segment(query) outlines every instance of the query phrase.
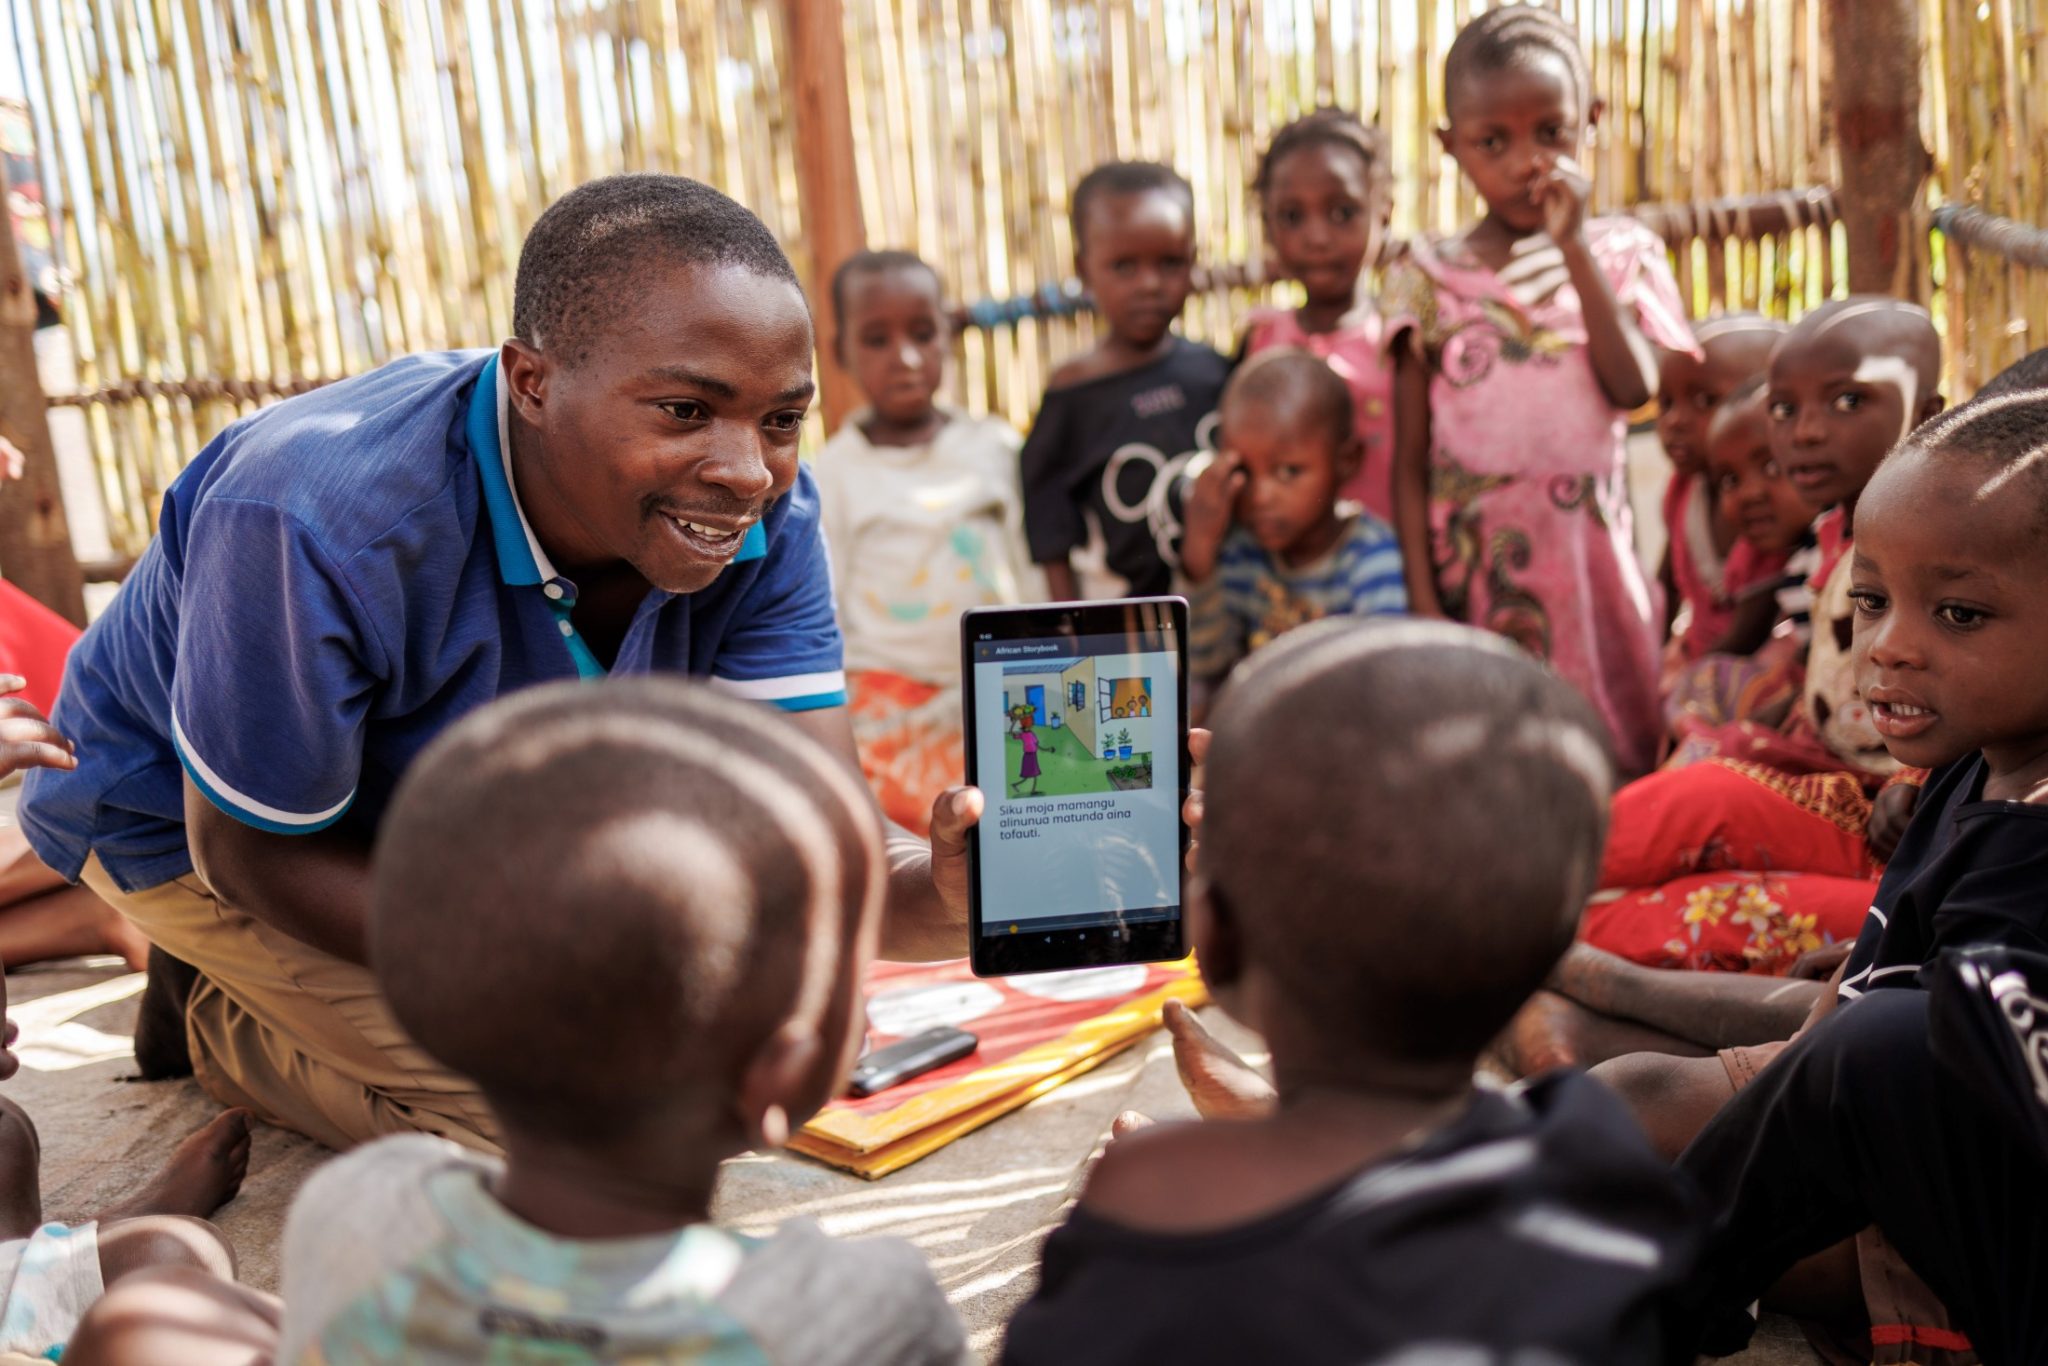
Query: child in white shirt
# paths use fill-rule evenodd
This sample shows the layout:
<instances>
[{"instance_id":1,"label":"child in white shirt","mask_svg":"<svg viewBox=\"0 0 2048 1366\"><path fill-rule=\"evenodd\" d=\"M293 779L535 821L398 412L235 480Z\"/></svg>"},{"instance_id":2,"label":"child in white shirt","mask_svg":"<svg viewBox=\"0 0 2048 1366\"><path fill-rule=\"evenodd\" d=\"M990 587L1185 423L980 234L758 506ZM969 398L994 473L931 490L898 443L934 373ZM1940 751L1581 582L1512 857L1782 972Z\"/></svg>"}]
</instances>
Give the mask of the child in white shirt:
<instances>
[{"instance_id":1,"label":"child in white shirt","mask_svg":"<svg viewBox=\"0 0 2048 1366\"><path fill-rule=\"evenodd\" d=\"M853 375L869 402L826 445L814 465L846 653L851 711L864 770L886 814L907 829L924 832L934 797L962 775L958 616L969 607L1014 603L1038 596L1021 536L1017 433L1000 419L970 417L936 403L950 337L936 273L910 252L861 252L841 266L833 279L834 355Z\"/></svg>"}]
</instances>

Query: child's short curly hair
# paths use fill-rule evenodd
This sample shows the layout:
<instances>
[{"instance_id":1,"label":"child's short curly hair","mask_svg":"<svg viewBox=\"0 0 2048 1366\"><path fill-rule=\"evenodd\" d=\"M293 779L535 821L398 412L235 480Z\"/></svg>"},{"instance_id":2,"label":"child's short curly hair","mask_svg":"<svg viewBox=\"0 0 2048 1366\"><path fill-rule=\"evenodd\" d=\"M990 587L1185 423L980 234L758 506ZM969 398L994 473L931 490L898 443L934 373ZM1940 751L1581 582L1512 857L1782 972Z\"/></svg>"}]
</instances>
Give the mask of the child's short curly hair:
<instances>
[{"instance_id":1,"label":"child's short curly hair","mask_svg":"<svg viewBox=\"0 0 2048 1366\"><path fill-rule=\"evenodd\" d=\"M1097 199L1155 192L1168 193L1181 201L1192 220L1194 203L1192 185L1172 167L1160 163L1119 161L1101 164L1088 171L1076 185L1071 196L1070 210L1074 249L1077 253L1084 247L1086 218L1089 208Z\"/></svg>"},{"instance_id":2,"label":"child's short curly hair","mask_svg":"<svg viewBox=\"0 0 2048 1366\"><path fill-rule=\"evenodd\" d=\"M1355 113L1336 107L1322 107L1296 119L1276 132L1260 158L1252 187L1262 200L1268 196L1276 168L1291 154L1311 146L1334 146L1354 151L1364 161L1371 193L1384 194L1390 192L1393 180L1389 142L1383 131L1362 121Z\"/></svg>"}]
</instances>

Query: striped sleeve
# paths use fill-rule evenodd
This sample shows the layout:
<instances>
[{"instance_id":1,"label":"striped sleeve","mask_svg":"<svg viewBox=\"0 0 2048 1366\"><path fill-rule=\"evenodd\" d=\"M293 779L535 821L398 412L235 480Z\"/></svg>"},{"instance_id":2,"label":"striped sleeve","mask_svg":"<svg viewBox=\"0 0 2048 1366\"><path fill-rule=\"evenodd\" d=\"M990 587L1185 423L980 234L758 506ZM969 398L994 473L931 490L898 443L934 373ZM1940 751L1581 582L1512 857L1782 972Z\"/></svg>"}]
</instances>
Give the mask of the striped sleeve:
<instances>
[{"instance_id":1,"label":"striped sleeve","mask_svg":"<svg viewBox=\"0 0 2048 1366\"><path fill-rule=\"evenodd\" d=\"M1407 613L1409 603L1398 540L1386 525L1367 514L1360 514L1348 540L1344 560L1344 576L1348 591L1350 614L1363 616Z\"/></svg>"},{"instance_id":2,"label":"striped sleeve","mask_svg":"<svg viewBox=\"0 0 2048 1366\"><path fill-rule=\"evenodd\" d=\"M1194 678L1212 680L1226 675L1248 652L1251 619L1255 614L1259 583L1265 572L1265 557L1247 532L1235 527L1220 544L1212 574L1204 584L1189 586L1190 618L1190 672Z\"/></svg>"}]
</instances>

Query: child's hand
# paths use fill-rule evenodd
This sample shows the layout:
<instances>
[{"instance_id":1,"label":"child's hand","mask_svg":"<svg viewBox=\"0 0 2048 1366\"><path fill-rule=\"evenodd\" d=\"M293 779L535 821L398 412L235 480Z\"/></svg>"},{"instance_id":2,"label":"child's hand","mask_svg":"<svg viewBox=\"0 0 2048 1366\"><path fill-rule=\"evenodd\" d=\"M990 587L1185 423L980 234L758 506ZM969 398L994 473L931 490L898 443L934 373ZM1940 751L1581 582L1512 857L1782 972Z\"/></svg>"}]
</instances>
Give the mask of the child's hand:
<instances>
[{"instance_id":1,"label":"child's hand","mask_svg":"<svg viewBox=\"0 0 2048 1366\"><path fill-rule=\"evenodd\" d=\"M1872 857L1880 862L1888 862L1896 850L1917 806L1921 788L1909 783L1899 783L1882 790L1874 800L1865 837Z\"/></svg>"},{"instance_id":2,"label":"child's hand","mask_svg":"<svg viewBox=\"0 0 2048 1366\"><path fill-rule=\"evenodd\" d=\"M24 700L9 695L26 686L25 680L15 675L0 675L0 776L11 774L28 767L37 766L68 770L77 768L73 744L57 732L35 707Z\"/></svg>"},{"instance_id":3,"label":"child's hand","mask_svg":"<svg viewBox=\"0 0 2048 1366\"><path fill-rule=\"evenodd\" d=\"M1540 174L1531 190L1531 196L1543 211L1544 230L1553 242L1563 245L1582 238L1591 187L1590 180L1574 160L1568 157L1560 157L1548 170Z\"/></svg>"},{"instance_id":4,"label":"child's hand","mask_svg":"<svg viewBox=\"0 0 2048 1366\"><path fill-rule=\"evenodd\" d=\"M1183 808L1183 819L1190 829L1190 842L1186 857L1186 866L1189 871L1195 870L1196 851L1200 827L1203 817L1203 768L1212 733L1205 728L1193 727L1188 732L1188 750L1193 770L1190 776L1189 793Z\"/></svg>"},{"instance_id":5,"label":"child's hand","mask_svg":"<svg viewBox=\"0 0 2048 1366\"><path fill-rule=\"evenodd\" d=\"M1248 479L1242 458L1232 451L1223 450L1209 463L1190 489L1185 508L1181 568L1188 579L1197 583L1206 581L1214 571L1217 551L1231 524L1237 499Z\"/></svg>"}]
</instances>

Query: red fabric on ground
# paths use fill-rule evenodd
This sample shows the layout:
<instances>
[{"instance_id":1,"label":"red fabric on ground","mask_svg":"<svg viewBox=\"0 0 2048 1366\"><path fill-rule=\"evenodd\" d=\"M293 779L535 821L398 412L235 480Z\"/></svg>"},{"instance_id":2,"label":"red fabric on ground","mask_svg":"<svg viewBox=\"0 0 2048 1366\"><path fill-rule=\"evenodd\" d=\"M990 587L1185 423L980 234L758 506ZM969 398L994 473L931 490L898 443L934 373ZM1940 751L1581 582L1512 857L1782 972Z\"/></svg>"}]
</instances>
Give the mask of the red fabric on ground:
<instances>
[{"instance_id":1,"label":"red fabric on ground","mask_svg":"<svg viewBox=\"0 0 2048 1366\"><path fill-rule=\"evenodd\" d=\"M1865 837L1871 806L1860 779L1846 772L1787 776L1762 765L1719 759L1652 774L1626 785L1615 797L1599 886L1604 889L1650 888L1677 877L1719 870L1789 871L1859 879L1876 877L1878 869L1870 857Z\"/></svg>"},{"instance_id":2,"label":"red fabric on ground","mask_svg":"<svg viewBox=\"0 0 2048 1366\"><path fill-rule=\"evenodd\" d=\"M69 651L81 634L76 627L10 583L0 579L0 671L22 676L28 684L18 695L48 715L56 699Z\"/></svg>"},{"instance_id":3,"label":"red fabric on ground","mask_svg":"<svg viewBox=\"0 0 2048 1366\"><path fill-rule=\"evenodd\" d=\"M1877 879L1744 870L1703 873L1597 898L1582 918L1580 937L1588 943L1646 967L1783 974L1806 952L1857 936L1875 896Z\"/></svg>"}]
</instances>

